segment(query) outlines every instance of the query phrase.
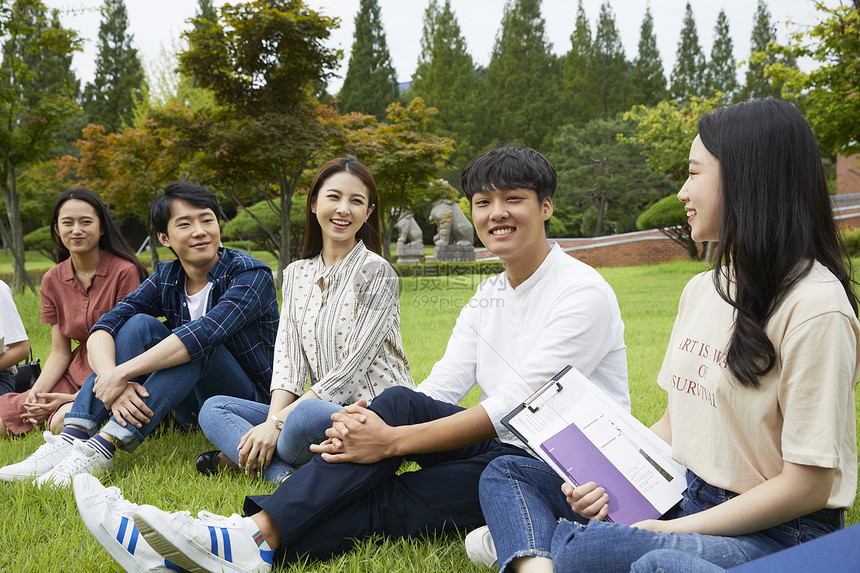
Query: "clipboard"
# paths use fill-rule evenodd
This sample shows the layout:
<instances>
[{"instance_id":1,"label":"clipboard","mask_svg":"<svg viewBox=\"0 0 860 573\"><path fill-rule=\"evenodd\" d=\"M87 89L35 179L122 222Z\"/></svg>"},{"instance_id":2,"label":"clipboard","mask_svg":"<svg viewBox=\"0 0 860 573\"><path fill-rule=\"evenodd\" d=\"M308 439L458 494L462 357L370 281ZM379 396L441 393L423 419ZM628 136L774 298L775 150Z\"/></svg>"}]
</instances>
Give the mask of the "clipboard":
<instances>
[{"instance_id":1,"label":"clipboard","mask_svg":"<svg viewBox=\"0 0 860 573\"><path fill-rule=\"evenodd\" d=\"M675 505L686 488L686 469L671 458L671 448L572 366L567 366L521 404L502 419L502 423L524 443L535 455L553 468L559 476L574 485L593 481L606 490L610 497L608 520L629 525L642 520L657 518Z\"/></svg>"}]
</instances>

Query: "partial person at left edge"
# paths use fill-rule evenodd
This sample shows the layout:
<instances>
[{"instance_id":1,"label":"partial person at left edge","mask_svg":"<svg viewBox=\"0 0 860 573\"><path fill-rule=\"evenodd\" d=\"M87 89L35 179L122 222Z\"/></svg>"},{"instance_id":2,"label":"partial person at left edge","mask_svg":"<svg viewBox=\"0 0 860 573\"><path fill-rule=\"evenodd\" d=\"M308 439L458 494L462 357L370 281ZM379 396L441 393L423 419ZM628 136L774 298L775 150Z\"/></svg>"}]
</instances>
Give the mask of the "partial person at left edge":
<instances>
[{"instance_id":1,"label":"partial person at left edge","mask_svg":"<svg viewBox=\"0 0 860 573\"><path fill-rule=\"evenodd\" d=\"M15 371L13 367L18 363L27 358L30 350L29 340L22 321L14 302L10 288L4 281L0 280L0 396L15 391Z\"/></svg>"},{"instance_id":2,"label":"partial person at left edge","mask_svg":"<svg viewBox=\"0 0 860 573\"><path fill-rule=\"evenodd\" d=\"M23 462L0 468L0 478L6 481L36 479L36 483L67 487L76 473L98 474L113 467L116 447L133 452L171 410L181 423L189 423L197 406L212 395L228 395L268 403L273 351L279 317L272 271L266 264L241 252L220 246L220 207L213 192L183 180L169 185L151 204L150 219L161 244L171 249L178 259L161 264L141 286L102 317L92 329L88 344L93 375L88 378L65 419L65 429L53 440L49 440Z\"/></svg>"}]
</instances>

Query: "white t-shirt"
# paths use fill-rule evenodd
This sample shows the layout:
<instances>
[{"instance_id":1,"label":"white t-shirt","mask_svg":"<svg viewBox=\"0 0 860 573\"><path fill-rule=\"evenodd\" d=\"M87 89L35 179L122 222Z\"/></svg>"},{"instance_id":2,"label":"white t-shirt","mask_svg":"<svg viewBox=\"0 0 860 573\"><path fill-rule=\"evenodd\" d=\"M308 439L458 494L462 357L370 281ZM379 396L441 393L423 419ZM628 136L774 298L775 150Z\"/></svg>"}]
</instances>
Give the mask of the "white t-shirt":
<instances>
[{"instance_id":1,"label":"white t-shirt","mask_svg":"<svg viewBox=\"0 0 860 573\"><path fill-rule=\"evenodd\" d=\"M6 283L0 280L0 336L4 341L3 347L0 347L0 353L4 352L10 345L19 342L28 340L23 324L13 300L11 291Z\"/></svg>"},{"instance_id":2,"label":"white t-shirt","mask_svg":"<svg viewBox=\"0 0 860 573\"><path fill-rule=\"evenodd\" d=\"M187 307L192 321L198 319L206 314L207 309L207 305L209 298L209 294L212 288L212 282L207 282L206 286L196 293L192 295L188 294L186 285L185 295Z\"/></svg>"},{"instance_id":3,"label":"white t-shirt","mask_svg":"<svg viewBox=\"0 0 860 573\"><path fill-rule=\"evenodd\" d=\"M713 271L697 275L687 284L680 299L679 311L657 383L668 392L673 457L710 484L740 494L781 473L784 462L837 469L828 508L851 507L856 492L857 468L854 386L860 372L860 327L842 287L830 271L816 261L809 273L786 295L764 328L776 351L776 364L760 381L759 389L741 387L725 365L725 354L734 323L734 309L719 296L713 284Z\"/></svg>"},{"instance_id":4,"label":"white t-shirt","mask_svg":"<svg viewBox=\"0 0 860 573\"><path fill-rule=\"evenodd\" d=\"M629 411L630 407L625 346L623 336L624 327L613 290L594 269L566 254L556 243L539 268L516 289L511 286L505 273L485 279L460 313L442 359L434 365L428 378L417 387L419 391L441 401L457 404L476 383L482 389L481 403L492 421L498 437L504 442L523 447L522 443L501 423L502 418L527 398L567 365L572 365Z\"/></svg>"}]
</instances>

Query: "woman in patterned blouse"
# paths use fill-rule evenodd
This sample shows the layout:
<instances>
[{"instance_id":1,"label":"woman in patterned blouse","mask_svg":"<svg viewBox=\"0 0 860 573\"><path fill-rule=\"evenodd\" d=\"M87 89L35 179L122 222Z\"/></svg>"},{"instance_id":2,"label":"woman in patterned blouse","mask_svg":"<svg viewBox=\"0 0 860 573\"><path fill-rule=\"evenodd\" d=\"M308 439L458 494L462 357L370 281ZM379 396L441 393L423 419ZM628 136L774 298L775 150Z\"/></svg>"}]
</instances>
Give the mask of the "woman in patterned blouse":
<instances>
[{"instance_id":1,"label":"woman in patterned blouse","mask_svg":"<svg viewBox=\"0 0 860 573\"><path fill-rule=\"evenodd\" d=\"M271 404L267 405L225 396L209 398L200 410L199 422L209 440L221 449L199 455L196 468L206 475L225 467L242 468L247 474L256 475L260 469L263 477L276 484L288 477L295 467L307 462L313 456L307 446L324 440L331 414L362 398L369 402L383 390L392 385L415 386L410 376L399 329L399 281L394 269L382 258L376 183L367 167L351 156L330 160L317 172L309 192L302 258L284 269L282 312L275 347Z\"/></svg>"}]
</instances>

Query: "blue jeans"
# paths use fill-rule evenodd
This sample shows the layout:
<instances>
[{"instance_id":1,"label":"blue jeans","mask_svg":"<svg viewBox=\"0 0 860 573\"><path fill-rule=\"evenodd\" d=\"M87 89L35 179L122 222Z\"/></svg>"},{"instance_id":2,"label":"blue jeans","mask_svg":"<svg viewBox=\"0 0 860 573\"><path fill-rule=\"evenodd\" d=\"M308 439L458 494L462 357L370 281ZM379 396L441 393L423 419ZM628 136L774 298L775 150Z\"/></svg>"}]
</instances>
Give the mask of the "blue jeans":
<instances>
[{"instance_id":1,"label":"blue jeans","mask_svg":"<svg viewBox=\"0 0 860 573\"><path fill-rule=\"evenodd\" d=\"M331 415L341 410L342 406L321 400L314 399L300 402L287 417L277 442L275 454L270 464L262 473L262 477L277 484L292 473L296 467L307 463L314 455L309 448L310 444L322 442L326 439L325 432L332 424ZM228 396L214 396L206 401L200 411L199 424L208 439L234 462L238 463L238 445L242 436L255 426L269 421L269 405Z\"/></svg>"},{"instance_id":2,"label":"blue jeans","mask_svg":"<svg viewBox=\"0 0 860 573\"><path fill-rule=\"evenodd\" d=\"M16 391L15 390L15 375L11 368L6 370L0 371L0 395Z\"/></svg>"},{"instance_id":3,"label":"blue jeans","mask_svg":"<svg viewBox=\"0 0 860 573\"><path fill-rule=\"evenodd\" d=\"M646 531L619 524L584 520L572 513L560 490L561 479L547 475L553 471L542 462L529 458L504 457L493 461L485 471L481 480L481 496L482 506L496 546L501 571L516 557L530 555L551 557L557 571L628 572L637 560L654 550L669 549L695 556L708 563L724 568L735 566L837 530L844 524L842 511L825 509L754 534L732 537L713 536L696 534L669 534ZM711 486L688 470L687 477L688 487L681 501L662 518L673 519L708 509L733 497L735 493ZM703 562L695 571L712 571ZM684 554L676 563L689 560ZM681 566L666 571L687 570ZM665 551L661 557L673 554ZM547 535L550 540L547 552Z\"/></svg>"},{"instance_id":4,"label":"blue jeans","mask_svg":"<svg viewBox=\"0 0 860 573\"><path fill-rule=\"evenodd\" d=\"M217 346L200 358L172 367L152 372L143 383L150 395L142 401L153 411L150 422L137 429L131 423L123 426L113 419L110 411L93 393L95 374L88 377L78 394L69 413L65 417L64 424L81 427L91 435L95 434L107 419L107 424L100 430L122 441L124 450L133 451L144 440L169 412L195 401L201 403L211 396L223 394L254 400L268 402L268 393L256 385L245 373L235 359L225 347ZM171 330L159 320L149 315L140 314L131 317L114 336L116 363L120 364L146 351L171 334Z\"/></svg>"}]
</instances>

